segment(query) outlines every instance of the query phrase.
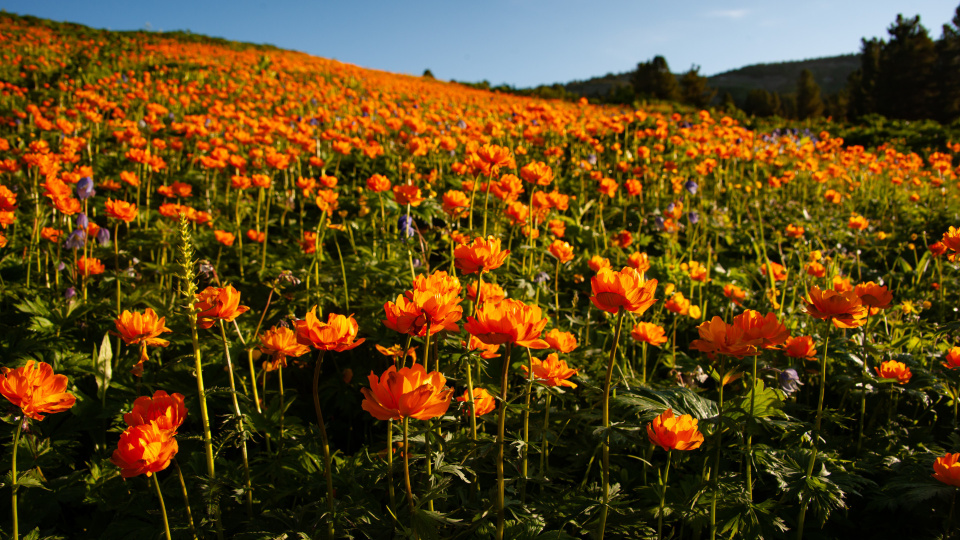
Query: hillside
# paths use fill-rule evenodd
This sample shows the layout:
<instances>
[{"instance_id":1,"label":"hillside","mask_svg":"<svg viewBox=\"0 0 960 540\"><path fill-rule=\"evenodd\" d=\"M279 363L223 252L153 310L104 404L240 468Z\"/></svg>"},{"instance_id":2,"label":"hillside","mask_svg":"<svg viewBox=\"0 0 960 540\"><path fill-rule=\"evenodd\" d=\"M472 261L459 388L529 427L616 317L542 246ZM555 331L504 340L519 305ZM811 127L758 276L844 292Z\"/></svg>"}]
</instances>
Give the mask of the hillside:
<instances>
[{"instance_id":1,"label":"hillside","mask_svg":"<svg viewBox=\"0 0 960 540\"><path fill-rule=\"evenodd\" d=\"M793 92L800 74L806 68L812 72L824 95L836 93L845 86L848 75L859 67L859 54L848 54L839 56L765 64L754 64L708 77L709 86L718 90L717 94L718 98L726 92L730 93L738 103L742 103L751 89L763 89L771 92L788 93ZM631 84L632 71L618 74L612 73L582 81L574 81L563 85L566 91L585 97L599 97L606 96L617 87Z\"/></svg>"}]
</instances>

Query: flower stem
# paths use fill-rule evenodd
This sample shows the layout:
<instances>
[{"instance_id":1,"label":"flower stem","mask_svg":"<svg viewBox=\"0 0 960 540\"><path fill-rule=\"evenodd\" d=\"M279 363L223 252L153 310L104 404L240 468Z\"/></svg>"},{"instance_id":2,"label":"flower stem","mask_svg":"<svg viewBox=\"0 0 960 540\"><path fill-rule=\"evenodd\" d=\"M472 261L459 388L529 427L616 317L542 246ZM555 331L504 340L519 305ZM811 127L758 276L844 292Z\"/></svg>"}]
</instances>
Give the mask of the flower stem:
<instances>
[{"instance_id":1,"label":"flower stem","mask_svg":"<svg viewBox=\"0 0 960 540\"><path fill-rule=\"evenodd\" d=\"M546 397L545 405L544 422L541 435L541 448L540 471L541 476L545 476L548 465L548 444L547 431L549 428L549 417L552 394L548 390Z\"/></svg>"},{"instance_id":2,"label":"flower stem","mask_svg":"<svg viewBox=\"0 0 960 540\"><path fill-rule=\"evenodd\" d=\"M497 472L497 496L496 501L497 521L496 540L504 539L505 517L504 502L505 498L504 459L505 435L506 407L510 361L513 342L507 342L501 373L500 409L498 419L496 468Z\"/></svg>"},{"instance_id":3,"label":"flower stem","mask_svg":"<svg viewBox=\"0 0 960 540\"><path fill-rule=\"evenodd\" d=\"M174 458L173 462L176 469L182 490L186 510L189 524L193 538L197 540L197 534L190 505L188 493L183 474L178 462Z\"/></svg>"},{"instance_id":4,"label":"flower stem","mask_svg":"<svg viewBox=\"0 0 960 540\"><path fill-rule=\"evenodd\" d=\"M395 512L396 504L395 491L393 479L393 420L388 420L387 433L387 440L388 444L386 453L388 468L387 474L388 478L388 487L390 506L391 512Z\"/></svg>"},{"instance_id":5,"label":"flower stem","mask_svg":"<svg viewBox=\"0 0 960 540\"><path fill-rule=\"evenodd\" d=\"M333 488L331 468L331 460L328 439L320 406L318 388L322 362L325 350L321 350L316 361L313 379L313 401L321 436L321 440L323 449L324 466L324 470L327 492L327 504L328 514L327 533L326 538L330 540L334 539L334 528L333 513L334 509L333 496Z\"/></svg>"},{"instance_id":6,"label":"flower stem","mask_svg":"<svg viewBox=\"0 0 960 540\"><path fill-rule=\"evenodd\" d=\"M231 390L231 395L234 412L237 417L238 424L241 440L241 450L244 468L244 474L246 489L246 507L248 518L252 517L252 487L250 477L248 457L245 436L244 420L238 404L233 367L229 350L229 345L226 337L224 321L220 318L219 323L223 344L225 357ZM254 380L254 389L256 384Z\"/></svg>"},{"instance_id":7,"label":"flower stem","mask_svg":"<svg viewBox=\"0 0 960 540\"><path fill-rule=\"evenodd\" d=\"M153 474L152 477L154 486L156 490L159 500L164 522L165 536L167 540L171 540L171 535L168 520L167 514L163 497L160 487L158 479L156 474Z\"/></svg>"},{"instance_id":8,"label":"flower stem","mask_svg":"<svg viewBox=\"0 0 960 540\"><path fill-rule=\"evenodd\" d=\"M664 469L663 480L661 486L661 494L658 514L657 535L658 540L662 538L662 529L663 517L665 502L665 496L672 456L672 450L668 451L667 461Z\"/></svg>"},{"instance_id":9,"label":"flower stem","mask_svg":"<svg viewBox=\"0 0 960 540\"><path fill-rule=\"evenodd\" d=\"M725 357L721 357L720 380L718 403L717 447L714 462L714 466L711 472L711 482L713 493L711 500L710 519L710 536L711 540L716 539L716 507L719 489L719 478L720 458L722 450L723 412L724 387L725 367Z\"/></svg>"},{"instance_id":10,"label":"flower stem","mask_svg":"<svg viewBox=\"0 0 960 540\"><path fill-rule=\"evenodd\" d=\"M527 347L528 364L527 365L528 378L525 390L525 407L523 413L523 437L521 473L523 482L521 486L521 503L525 502L526 488L528 473L528 460L529 448L528 444L529 438L529 417L530 405L534 376L532 366L532 351Z\"/></svg>"},{"instance_id":11,"label":"flower stem","mask_svg":"<svg viewBox=\"0 0 960 540\"><path fill-rule=\"evenodd\" d=\"M17 457L20 439L25 418L21 417L18 421L14 440L11 469L12 505L12 512L13 540L19 540L18 523L18 496L17 492L18 488L17 481L18 476L17 469Z\"/></svg>"},{"instance_id":12,"label":"flower stem","mask_svg":"<svg viewBox=\"0 0 960 540\"><path fill-rule=\"evenodd\" d=\"M601 446L602 456L601 468L603 485L602 504L597 536L598 540L603 540L609 507L609 435L606 431L610 426L609 411L609 401L613 370L616 358L617 348L622 328L624 311L622 307L618 309L614 341L609 358L606 372L602 402L602 422L605 433L603 433Z\"/></svg>"},{"instance_id":13,"label":"flower stem","mask_svg":"<svg viewBox=\"0 0 960 540\"><path fill-rule=\"evenodd\" d=\"M471 436L473 441L476 442L477 438L477 426L475 410L474 393L474 387L472 377L472 360L468 357L466 361L467 373L468 397L468 405L470 418Z\"/></svg>"},{"instance_id":14,"label":"flower stem","mask_svg":"<svg viewBox=\"0 0 960 540\"><path fill-rule=\"evenodd\" d=\"M815 427L812 442L814 447L807 467L806 476L806 480L808 483L813 472L818 452L818 443L822 417L822 412L826 381L825 381L828 356L829 327L824 339L824 356L821 365L821 382L815 423ZM801 505L797 527L797 539L803 539L804 522L805 516L809 501L805 499Z\"/></svg>"}]
</instances>

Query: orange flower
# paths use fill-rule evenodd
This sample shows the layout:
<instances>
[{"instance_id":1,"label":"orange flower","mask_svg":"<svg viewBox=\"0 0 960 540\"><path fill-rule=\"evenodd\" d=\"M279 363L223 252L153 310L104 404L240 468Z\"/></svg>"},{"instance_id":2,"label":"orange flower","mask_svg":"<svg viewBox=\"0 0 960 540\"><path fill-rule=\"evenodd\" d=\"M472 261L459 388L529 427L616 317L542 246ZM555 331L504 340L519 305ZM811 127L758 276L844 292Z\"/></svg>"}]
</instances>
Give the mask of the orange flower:
<instances>
[{"instance_id":1,"label":"orange flower","mask_svg":"<svg viewBox=\"0 0 960 540\"><path fill-rule=\"evenodd\" d=\"M606 268L610 268L611 264L609 259L601 257L600 255L593 255L588 262L588 267L595 272L598 272L602 269Z\"/></svg>"},{"instance_id":2,"label":"orange flower","mask_svg":"<svg viewBox=\"0 0 960 540\"><path fill-rule=\"evenodd\" d=\"M650 269L651 265L648 256L645 252L635 252L628 257L628 264L639 272L643 273Z\"/></svg>"},{"instance_id":3,"label":"orange flower","mask_svg":"<svg viewBox=\"0 0 960 540\"><path fill-rule=\"evenodd\" d=\"M785 343L784 351L789 357L801 359L814 359L817 354L812 336L799 336L797 337L788 337Z\"/></svg>"},{"instance_id":4,"label":"orange flower","mask_svg":"<svg viewBox=\"0 0 960 540\"><path fill-rule=\"evenodd\" d=\"M803 227L794 226L792 223L787 225L785 232L788 237L793 238L799 238L803 236L805 232Z\"/></svg>"},{"instance_id":5,"label":"orange flower","mask_svg":"<svg viewBox=\"0 0 960 540\"><path fill-rule=\"evenodd\" d=\"M807 264L806 269L807 274L818 278L822 278L826 276L826 268L819 262L814 261Z\"/></svg>"},{"instance_id":6,"label":"orange flower","mask_svg":"<svg viewBox=\"0 0 960 540\"><path fill-rule=\"evenodd\" d=\"M787 279L787 273L784 267L778 263L774 262L770 263L771 272L775 281L783 281ZM764 264L760 266L761 271L765 276L768 275L767 265Z\"/></svg>"},{"instance_id":7,"label":"orange flower","mask_svg":"<svg viewBox=\"0 0 960 540\"><path fill-rule=\"evenodd\" d=\"M2 371L3 377L0 381L0 393L12 403L22 410L25 416L39 421L44 419L44 415L66 411L73 406L76 398L66 390L68 379L65 375L55 375L52 366L44 362L37 363L33 360L28 360L24 366L14 369L3 367Z\"/></svg>"},{"instance_id":8,"label":"orange flower","mask_svg":"<svg viewBox=\"0 0 960 540\"><path fill-rule=\"evenodd\" d=\"M121 474L125 479L143 474L148 476L165 469L178 451L178 445L176 439L168 432L162 429L155 423L146 424L130 427L121 435L118 445L111 458L111 462L121 469Z\"/></svg>"},{"instance_id":9,"label":"orange flower","mask_svg":"<svg viewBox=\"0 0 960 540\"><path fill-rule=\"evenodd\" d=\"M868 226L868 221L864 217L854 213L849 219L848 224L848 228L855 230L865 230Z\"/></svg>"},{"instance_id":10,"label":"orange flower","mask_svg":"<svg viewBox=\"0 0 960 540\"><path fill-rule=\"evenodd\" d=\"M544 340L549 344L550 348L562 353L567 353L577 349L577 341L574 335L568 332L563 332L558 329L554 328L544 336Z\"/></svg>"},{"instance_id":11,"label":"orange flower","mask_svg":"<svg viewBox=\"0 0 960 540\"><path fill-rule=\"evenodd\" d=\"M602 268L591 280L592 295L591 300L597 308L612 313L617 313L620 308L639 315L643 313L656 302L654 295L658 280L645 280L643 274L630 267L624 267L619 273L608 268Z\"/></svg>"},{"instance_id":12,"label":"orange flower","mask_svg":"<svg viewBox=\"0 0 960 540\"><path fill-rule=\"evenodd\" d=\"M860 299L863 305L869 308L869 315L876 315L880 310L888 308L892 300L892 293L888 290L886 286L881 286L872 281L865 283L856 285L854 291Z\"/></svg>"},{"instance_id":13,"label":"orange flower","mask_svg":"<svg viewBox=\"0 0 960 540\"><path fill-rule=\"evenodd\" d=\"M462 345L465 346L468 351L481 350L480 357L486 359L497 358L501 356L497 352L500 346L499 344L489 345L483 342L476 337L471 335L468 342L462 342Z\"/></svg>"},{"instance_id":14,"label":"orange flower","mask_svg":"<svg viewBox=\"0 0 960 540\"><path fill-rule=\"evenodd\" d=\"M668 341L663 327L652 323L644 322L639 322L632 328L631 335L636 341L648 343L652 345L658 346Z\"/></svg>"},{"instance_id":15,"label":"orange flower","mask_svg":"<svg viewBox=\"0 0 960 540\"><path fill-rule=\"evenodd\" d=\"M898 383L902 385L908 383L912 376L912 374L910 370L904 363L893 360L887 360L889 361L882 362L880 366L875 368L878 377L885 379L896 379Z\"/></svg>"},{"instance_id":16,"label":"orange flower","mask_svg":"<svg viewBox=\"0 0 960 540\"><path fill-rule=\"evenodd\" d=\"M455 219L462 217L466 214L470 203L469 199L462 191L456 190L450 190L443 194L443 211Z\"/></svg>"},{"instance_id":17,"label":"orange flower","mask_svg":"<svg viewBox=\"0 0 960 540\"><path fill-rule=\"evenodd\" d=\"M810 289L808 298L803 298L807 313L816 318L830 321L838 328L854 328L862 326L866 322L867 308L863 306L860 299L854 291L840 292L827 290L822 292L817 285Z\"/></svg>"},{"instance_id":18,"label":"orange flower","mask_svg":"<svg viewBox=\"0 0 960 540\"><path fill-rule=\"evenodd\" d=\"M506 297L506 293L500 285L490 282L482 282L481 291L481 301L484 302L498 303ZM473 281L467 287L466 299L472 301L477 301L476 281Z\"/></svg>"},{"instance_id":19,"label":"orange flower","mask_svg":"<svg viewBox=\"0 0 960 540\"><path fill-rule=\"evenodd\" d=\"M361 407L379 420L396 420L404 418L427 420L443 415L449 407L452 397L453 389L446 386L446 378L438 371L428 373L422 365L414 363L411 367L402 367L398 372L396 366L390 366L379 379L372 371L369 376L370 389L361 388L364 398Z\"/></svg>"},{"instance_id":20,"label":"orange flower","mask_svg":"<svg viewBox=\"0 0 960 540\"><path fill-rule=\"evenodd\" d=\"M938 241L929 245L928 248L931 253L934 257L938 257L944 254L948 249L946 245L942 241Z\"/></svg>"},{"instance_id":21,"label":"orange flower","mask_svg":"<svg viewBox=\"0 0 960 540\"><path fill-rule=\"evenodd\" d=\"M259 243L263 243L266 239L266 232L259 232L253 229L248 229L246 235L249 240Z\"/></svg>"},{"instance_id":22,"label":"orange flower","mask_svg":"<svg viewBox=\"0 0 960 540\"><path fill-rule=\"evenodd\" d=\"M761 340L748 340L740 326L726 324L720 317L716 316L709 321L703 323L698 326L699 339L695 340L690 344L690 348L706 353L712 358L714 354L719 354L737 357L752 356L760 354L757 346Z\"/></svg>"},{"instance_id":23,"label":"orange flower","mask_svg":"<svg viewBox=\"0 0 960 540\"><path fill-rule=\"evenodd\" d=\"M223 245L228 247L232 246L235 240L235 235L227 231L219 230L215 230L214 232L216 240Z\"/></svg>"},{"instance_id":24,"label":"orange flower","mask_svg":"<svg viewBox=\"0 0 960 540\"><path fill-rule=\"evenodd\" d=\"M469 245L459 245L454 249L455 267L464 274L470 274L480 272L488 272L498 268L503 264L510 252L501 250L501 240L488 235L487 239L477 238Z\"/></svg>"},{"instance_id":25,"label":"orange flower","mask_svg":"<svg viewBox=\"0 0 960 540\"><path fill-rule=\"evenodd\" d=\"M249 307L239 305L240 299L240 293L230 285L222 288L208 287L196 296L197 324L198 328L211 328L216 320L222 320L228 322L232 321L238 316L248 311Z\"/></svg>"},{"instance_id":26,"label":"orange flower","mask_svg":"<svg viewBox=\"0 0 960 540\"><path fill-rule=\"evenodd\" d=\"M569 243L559 240L554 240L548 248L550 254L554 257L561 263L565 263L573 259L573 248Z\"/></svg>"},{"instance_id":27,"label":"orange flower","mask_svg":"<svg viewBox=\"0 0 960 540\"><path fill-rule=\"evenodd\" d=\"M411 347L407 349L405 355L401 345L397 344L390 347L386 348L376 343L375 347L377 351L386 356L399 359L410 357L415 363L417 358L416 349Z\"/></svg>"},{"instance_id":28,"label":"orange flower","mask_svg":"<svg viewBox=\"0 0 960 540\"><path fill-rule=\"evenodd\" d=\"M563 238L565 234L565 223L561 220L557 219L553 219L548 222L548 228L553 235L558 238Z\"/></svg>"},{"instance_id":29,"label":"orange flower","mask_svg":"<svg viewBox=\"0 0 960 540\"><path fill-rule=\"evenodd\" d=\"M577 388L576 384L568 379L578 374L578 370L569 368L565 361L559 359L556 353L550 353L546 359L542 361L533 357L531 361L534 379L549 387L562 386L572 388ZM524 377L528 377L528 367L525 365L520 367L524 373Z\"/></svg>"},{"instance_id":30,"label":"orange flower","mask_svg":"<svg viewBox=\"0 0 960 540\"><path fill-rule=\"evenodd\" d=\"M743 313L734 317L733 324L743 330L744 339L748 341L758 340L757 346L766 349L775 348L783 343L790 335L789 329L779 322L775 313L768 313L765 317L756 311L748 309Z\"/></svg>"},{"instance_id":31,"label":"orange flower","mask_svg":"<svg viewBox=\"0 0 960 540\"><path fill-rule=\"evenodd\" d=\"M123 201L108 199L105 204L107 216L113 218L129 223L136 219L138 211L136 204Z\"/></svg>"},{"instance_id":32,"label":"orange flower","mask_svg":"<svg viewBox=\"0 0 960 540\"><path fill-rule=\"evenodd\" d=\"M956 487L960 487L960 464L957 463L960 458L960 453L948 453L941 457L937 458L933 466L934 472L933 477L938 480L948 485Z\"/></svg>"},{"instance_id":33,"label":"orange flower","mask_svg":"<svg viewBox=\"0 0 960 540\"><path fill-rule=\"evenodd\" d=\"M321 322L316 316L317 306L314 306L306 315L305 319L296 321L295 325L298 342L304 345L313 347L319 350L334 350L340 352L352 349L363 343L365 338L355 339L358 332L358 325L353 316L346 316L330 313L326 324Z\"/></svg>"},{"instance_id":34,"label":"orange flower","mask_svg":"<svg viewBox=\"0 0 960 540\"><path fill-rule=\"evenodd\" d=\"M945 358L946 362L942 363L945 368L952 369L960 368L960 347L953 347L946 353Z\"/></svg>"},{"instance_id":35,"label":"orange flower","mask_svg":"<svg viewBox=\"0 0 960 540\"><path fill-rule=\"evenodd\" d=\"M51 242L56 243L61 239L63 235L63 231L53 228L47 227L43 227L40 234L42 238Z\"/></svg>"},{"instance_id":36,"label":"orange flower","mask_svg":"<svg viewBox=\"0 0 960 540\"><path fill-rule=\"evenodd\" d=\"M728 284L724 286L723 292L724 296L728 298L736 304L736 305L741 306L741 302L745 299L746 293L739 287L732 284Z\"/></svg>"},{"instance_id":37,"label":"orange flower","mask_svg":"<svg viewBox=\"0 0 960 540\"><path fill-rule=\"evenodd\" d=\"M163 390L157 390L152 397L142 396L135 400L131 411L123 416L124 422L130 427L140 426L152 423L157 425L161 430L168 432L171 436L175 434L186 418L187 412L184 401L184 396L178 393L169 394Z\"/></svg>"},{"instance_id":38,"label":"orange flower","mask_svg":"<svg viewBox=\"0 0 960 540\"><path fill-rule=\"evenodd\" d=\"M833 286L833 290L837 292L844 292L853 291L854 288L849 277L845 278L839 275L834 275L832 279Z\"/></svg>"},{"instance_id":39,"label":"orange flower","mask_svg":"<svg viewBox=\"0 0 960 540\"><path fill-rule=\"evenodd\" d=\"M540 186L547 186L553 181L553 171L548 165L542 162L531 162L520 169L520 177L527 181Z\"/></svg>"},{"instance_id":40,"label":"orange flower","mask_svg":"<svg viewBox=\"0 0 960 540\"><path fill-rule=\"evenodd\" d=\"M386 191L391 188L391 181L384 176L379 174L374 174L366 182L367 187L372 191L378 193Z\"/></svg>"},{"instance_id":41,"label":"orange flower","mask_svg":"<svg viewBox=\"0 0 960 540\"><path fill-rule=\"evenodd\" d=\"M98 275L104 273L105 267L98 258L81 257L77 260L76 265L78 274L83 277L88 277L92 275Z\"/></svg>"},{"instance_id":42,"label":"orange flower","mask_svg":"<svg viewBox=\"0 0 960 540\"><path fill-rule=\"evenodd\" d=\"M665 302L664 306L667 310L680 315L686 315L689 313L691 302L685 298L681 292L678 292Z\"/></svg>"},{"instance_id":43,"label":"orange flower","mask_svg":"<svg viewBox=\"0 0 960 540\"><path fill-rule=\"evenodd\" d=\"M144 313L132 312L124 309L119 318L115 319L116 332L110 332L122 338L125 343L129 345L140 344L165 347L169 345L169 341L157 337L162 333L171 332L169 328L165 327L165 317L159 317L151 308L147 308Z\"/></svg>"},{"instance_id":44,"label":"orange flower","mask_svg":"<svg viewBox=\"0 0 960 540\"><path fill-rule=\"evenodd\" d=\"M549 344L539 337L547 322L542 316L540 308L536 306L530 306L514 299L506 299L498 304L486 303L477 310L476 318L469 316L465 326L466 331L488 345L499 345L505 343L515 343L522 346L535 349L549 348Z\"/></svg>"},{"instance_id":45,"label":"orange flower","mask_svg":"<svg viewBox=\"0 0 960 540\"><path fill-rule=\"evenodd\" d=\"M421 190L417 186L404 184L395 186L392 189L396 201L398 205L404 205L409 204L412 206L419 206L425 199L421 194Z\"/></svg>"},{"instance_id":46,"label":"orange flower","mask_svg":"<svg viewBox=\"0 0 960 540\"><path fill-rule=\"evenodd\" d=\"M310 352L310 348L298 342L296 334L292 329L282 326L276 326L260 334L260 350L263 354L271 356L270 362L264 362L264 369L268 371L276 370L280 367L286 367L286 357L298 357Z\"/></svg>"},{"instance_id":47,"label":"orange flower","mask_svg":"<svg viewBox=\"0 0 960 540\"><path fill-rule=\"evenodd\" d=\"M495 398L483 388L474 388L473 393L474 411L476 417L484 415L494 410L496 403ZM457 401L465 403L469 401L469 390L465 390L463 396L458 397ZM465 413L469 413L469 409L465 409Z\"/></svg>"},{"instance_id":48,"label":"orange flower","mask_svg":"<svg viewBox=\"0 0 960 540\"><path fill-rule=\"evenodd\" d=\"M676 449L684 451L699 448L704 441L704 437L698 430L698 420L689 415L674 416L672 409L667 409L647 425L647 431L650 442L668 451Z\"/></svg>"},{"instance_id":49,"label":"orange flower","mask_svg":"<svg viewBox=\"0 0 960 540\"><path fill-rule=\"evenodd\" d=\"M508 148L496 145L484 145L476 151L477 156L485 163L490 166L491 174L496 172L500 167L509 166L513 166L513 156Z\"/></svg>"}]
</instances>

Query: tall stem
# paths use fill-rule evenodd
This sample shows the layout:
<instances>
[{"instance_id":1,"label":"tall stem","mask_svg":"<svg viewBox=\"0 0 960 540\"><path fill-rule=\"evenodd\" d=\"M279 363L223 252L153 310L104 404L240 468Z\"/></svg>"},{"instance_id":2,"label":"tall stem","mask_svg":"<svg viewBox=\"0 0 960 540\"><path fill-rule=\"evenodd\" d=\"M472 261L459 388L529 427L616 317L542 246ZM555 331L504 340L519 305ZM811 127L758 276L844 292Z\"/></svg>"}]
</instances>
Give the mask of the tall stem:
<instances>
[{"instance_id":1,"label":"tall stem","mask_svg":"<svg viewBox=\"0 0 960 540\"><path fill-rule=\"evenodd\" d=\"M393 453L394 449L393 440L393 419L388 420L387 433L387 459L388 469L387 473L390 510L395 513L396 502L395 495L395 491L393 479Z\"/></svg>"},{"instance_id":2,"label":"tall stem","mask_svg":"<svg viewBox=\"0 0 960 540\"><path fill-rule=\"evenodd\" d=\"M333 495L333 488L331 466L332 468L328 439L320 406L318 388L322 362L325 350L321 350L318 355L315 367L313 379L313 401L321 436L321 440L323 449L324 465L324 472L327 490L327 506L328 510L327 535L328 540L334 539L334 527L333 514L334 510ZM404 450L406 453L406 446Z\"/></svg>"},{"instance_id":3,"label":"tall stem","mask_svg":"<svg viewBox=\"0 0 960 540\"><path fill-rule=\"evenodd\" d=\"M719 477L720 459L722 451L723 415L724 386L725 370L725 357L721 357L720 381L718 401L717 447L714 460L714 465L711 471L711 482L713 493L711 500L710 519L710 536L711 540L715 540L716 536L716 509L719 487Z\"/></svg>"},{"instance_id":4,"label":"tall stem","mask_svg":"<svg viewBox=\"0 0 960 540\"><path fill-rule=\"evenodd\" d=\"M468 357L466 361L467 373L468 397L468 409L470 417L471 435L472 440L476 443L477 437L477 430L476 413L474 397L474 387L472 377L472 359Z\"/></svg>"},{"instance_id":5,"label":"tall stem","mask_svg":"<svg viewBox=\"0 0 960 540\"><path fill-rule=\"evenodd\" d=\"M601 511L597 537L599 540L603 540L609 507L609 435L607 431L610 425L609 412L609 401L613 369L615 364L617 348L623 324L624 308L618 308L615 336L608 362L602 401L602 421L604 432L601 445L602 457L601 467L603 488Z\"/></svg>"},{"instance_id":6,"label":"tall stem","mask_svg":"<svg viewBox=\"0 0 960 540\"><path fill-rule=\"evenodd\" d=\"M821 382L815 423L815 427L812 441L814 447L809 460L806 473L806 479L808 482L812 475L818 452L818 445L822 416L823 403L826 383L825 379L826 373L829 332L829 326L826 334L824 338L824 356L821 365ZM797 532L797 539L803 539L804 524L805 516L809 501L805 499L802 503L798 519Z\"/></svg>"},{"instance_id":7,"label":"tall stem","mask_svg":"<svg viewBox=\"0 0 960 540\"><path fill-rule=\"evenodd\" d=\"M252 517L252 487L250 477L249 466L245 435L244 419L239 407L232 363L227 339L225 331L225 324L221 318L219 324L220 328L231 391L231 395L234 413L237 417L239 430L241 439L241 449L244 468L244 474L246 489L246 507L248 518ZM256 386L255 380L252 385Z\"/></svg>"},{"instance_id":8,"label":"tall stem","mask_svg":"<svg viewBox=\"0 0 960 540\"><path fill-rule=\"evenodd\" d=\"M408 505L412 522L414 510L415 512L409 469L409 451L408 428L408 418L404 416L402 420L403 442L404 480Z\"/></svg>"},{"instance_id":9,"label":"tall stem","mask_svg":"<svg viewBox=\"0 0 960 540\"><path fill-rule=\"evenodd\" d=\"M17 469L17 457L20 439L23 425L26 420L23 416L18 421L14 440L11 470L12 505L13 539L19 540L18 523L18 496L17 492L18 488L17 480L18 476Z\"/></svg>"},{"instance_id":10,"label":"tall stem","mask_svg":"<svg viewBox=\"0 0 960 540\"><path fill-rule=\"evenodd\" d=\"M183 474L178 462L174 458L173 463L175 468L176 468L182 491L189 524L193 538L197 540L197 534L195 526L189 501L188 491L185 482Z\"/></svg>"},{"instance_id":11,"label":"tall stem","mask_svg":"<svg viewBox=\"0 0 960 540\"><path fill-rule=\"evenodd\" d=\"M528 472L529 436L529 417L532 388L534 377L532 366L532 351L527 347L528 362L527 367L528 378L525 390L525 407L523 413L523 435L522 458L521 475L522 473L521 498L521 503L525 502L526 488Z\"/></svg>"},{"instance_id":12,"label":"tall stem","mask_svg":"<svg viewBox=\"0 0 960 540\"><path fill-rule=\"evenodd\" d=\"M668 450L668 458L664 470L663 479L661 487L661 496L658 514L657 533L657 539L662 539L662 530L663 516L665 504L665 496L672 456L672 450Z\"/></svg>"},{"instance_id":13,"label":"tall stem","mask_svg":"<svg viewBox=\"0 0 960 540\"><path fill-rule=\"evenodd\" d=\"M548 466L548 441L547 432L549 428L549 417L552 394L548 390L546 397L545 405L544 422L541 435L541 446L540 469L541 476L545 476Z\"/></svg>"},{"instance_id":14,"label":"tall stem","mask_svg":"<svg viewBox=\"0 0 960 540\"><path fill-rule=\"evenodd\" d=\"M163 497L162 492L160 488L159 482L156 474L152 474L153 483L156 490L157 494L159 500L163 518L165 534L166 540L171 540L171 535L168 520L167 514Z\"/></svg>"},{"instance_id":15,"label":"tall stem","mask_svg":"<svg viewBox=\"0 0 960 540\"><path fill-rule=\"evenodd\" d=\"M505 517L504 503L505 498L504 459L506 409L509 371L513 342L506 342L506 352L504 356L501 375L500 408L498 419L496 470L497 474L497 496L496 501L497 521L496 540L504 539Z\"/></svg>"}]
</instances>

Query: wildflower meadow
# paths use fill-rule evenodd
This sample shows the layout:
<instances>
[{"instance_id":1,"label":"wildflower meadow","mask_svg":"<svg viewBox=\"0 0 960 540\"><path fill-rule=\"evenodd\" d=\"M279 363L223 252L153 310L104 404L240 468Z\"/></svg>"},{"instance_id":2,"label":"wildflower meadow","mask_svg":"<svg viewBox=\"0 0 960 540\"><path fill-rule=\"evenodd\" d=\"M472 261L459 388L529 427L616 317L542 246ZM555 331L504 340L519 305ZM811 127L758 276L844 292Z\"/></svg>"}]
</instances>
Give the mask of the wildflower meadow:
<instances>
[{"instance_id":1,"label":"wildflower meadow","mask_svg":"<svg viewBox=\"0 0 960 540\"><path fill-rule=\"evenodd\" d=\"M0 14L0 395L0 471L0 532L10 538L424 538L562 539L567 538L947 538L956 536L960 474L960 318L957 311L960 244L960 140L940 148L912 149L893 141L871 148L847 144L824 122L760 130L722 112L658 103L638 108L523 97L357 67L294 52L176 33L121 33Z\"/></svg>"}]
</instances>

